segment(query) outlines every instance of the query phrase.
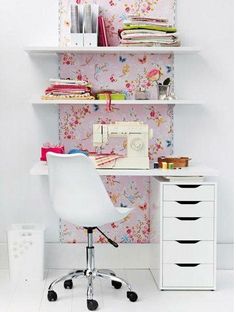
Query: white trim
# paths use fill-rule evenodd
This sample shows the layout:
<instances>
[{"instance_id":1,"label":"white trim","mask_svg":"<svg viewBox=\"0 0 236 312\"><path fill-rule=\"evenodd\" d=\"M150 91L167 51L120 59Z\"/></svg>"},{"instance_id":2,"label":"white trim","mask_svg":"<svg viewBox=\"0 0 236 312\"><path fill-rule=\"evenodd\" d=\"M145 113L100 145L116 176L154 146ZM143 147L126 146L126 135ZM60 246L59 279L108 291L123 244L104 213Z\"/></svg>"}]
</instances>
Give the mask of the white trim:
<instances>
[{"instance_id":1,"label":"white trim","mask_svg":"<svg viewBox=\"0 0 236 312\"><path fill-rule=\"evenodd\" d=\"M137 269L146 269L150 267L150 263L149 244L120 244L119 248L115 248L108 244L95 244L95 248L96 256L95 255L96 266L100 268L114 268ZM45 263L46 268L67 269L84 267L85 263L85 248L86 244L72 244L50 243L45 243L45 252L46 256ZM226 269L228 270L233 269L233 265L234 243L219 243L217 246L217 269ZM8 269L8 260L7 243L0 243L0 269Z\"/></svg>"}]
</instances>

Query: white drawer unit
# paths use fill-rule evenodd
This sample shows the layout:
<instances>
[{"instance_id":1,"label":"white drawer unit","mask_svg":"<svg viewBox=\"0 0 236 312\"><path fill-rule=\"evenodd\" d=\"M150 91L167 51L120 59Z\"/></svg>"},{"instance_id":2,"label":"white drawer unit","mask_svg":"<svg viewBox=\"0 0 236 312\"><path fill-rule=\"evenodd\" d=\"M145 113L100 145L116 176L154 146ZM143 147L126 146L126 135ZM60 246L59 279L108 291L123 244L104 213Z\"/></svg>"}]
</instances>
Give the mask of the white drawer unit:
<instances>
[{"instance_id":1,"label":"white drawer unit","mask_svg":"<svg viewBox=\"0 0 236 312\"><path fill-rule=\"evenodd\" d=\"M185 288L183 289L190 288L198 288L213 287L214 281L214 269L213 264L163 264L163 287L172 287Z\"/></svg>"},{"instance_id":2,"label":"white drawer unit","mask_svg":"<svg viewBox=\"0 0 236 312\"><path fill-rule=\"evenodd\" d=\"M169 264L178 263L193 263L191 264L202 263L211 264L214 254L214 245L213 241L188 240L179 240L175 241L163 241L163 263Z\"/></svg>"},{"instance_id":3,"label":"white drawer unit","mask_svg":"<svg viewBox=\"0 0 236 312\"><path fill-rule=\"evenodd\" d=\"M214 201L215 195L215 189L214 185L208 184L201 185L197 184L173 184L169 185L164 185L163 188L163 199L169 201Z\"/></svg>"},{"instance_id":4,"label":"white drawer unit","mask_svg":"<svg viewBox=\"0 0 236 312\"><path fill-rule=\"evenodd\" d=\"M213 218L214 216L214 201L164 201L163 204L163 216L166 217L206 217Z\"/></svg>"},{"instance_id":5,"label":"white drawer unit","mask_svg":"<svg viewBox=\"0 0 236 312\"><path fill-rule=\"evenodd\" d=\"M151 178L151 194L159 194L157 195L151 195L151 223L150 227L152 240L151 243L151 270L155 279L158 284L160 289L167 290L186 290L190 289L203 290L214 290L216 287L216 277L215 279L216 268L216 183L210 182L202 182L198 183L194 182L182 183L167 182L160 178ZM154 220L158 220L158 223Z\"/></svg>"},{"instance_id":6,"label":"white drawer unit","mask_svg":"<svg viewBox=\"0 0 236 312\"><path fill-rule=\"evenodd\" d=\"M214 236L214 225L213 218L186 217L180 217L176 218L162 218L163 226L163 240L213 240Z\"/></svg>"}]
</instances>

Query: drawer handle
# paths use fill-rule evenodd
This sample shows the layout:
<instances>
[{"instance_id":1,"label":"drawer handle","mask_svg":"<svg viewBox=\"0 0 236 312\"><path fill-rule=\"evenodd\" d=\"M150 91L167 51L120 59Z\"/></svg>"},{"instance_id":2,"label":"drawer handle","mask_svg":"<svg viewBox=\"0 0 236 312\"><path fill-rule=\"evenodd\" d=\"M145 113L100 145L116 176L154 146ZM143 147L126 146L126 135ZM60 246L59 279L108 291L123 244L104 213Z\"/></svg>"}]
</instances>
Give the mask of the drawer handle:
<instances>
[{"instance_id":1,"label":"drawer handle","mask_svg":"<svg viewBox=\"0 0 236 312\"><path fill-rule=\"evenodd\" d=\"M185 184L187 185L184 184L180 184L182 185L175 185L181 188L197 188L201 186L202 185L191 185Z\"/></svg>"},{"instance_id":2,"label":"drawer handle","mask_svg":"<svg viewBox=\"0 0 236 312\"><path fill-rule=\"evenodd\" d=\"M200 219L200 217L175 217L179 220L184 221L194 221Z\"/></svg>"},{"instance_id":3,"label":"drawer handle","mask_svg":"<svg viewBox=\"0 0 236 312\"><path fill-rule=\"evenodd\" d=\"M200 240L176 240L176 242L178 242L180 244L195 244L200 242Z\"/></svg>"},{"instance_id":4,"label":"drawer handle","mask_svg":"<svg viewBox=\"0 0 236 312\"><path fill-rule=\"evenodd\" d=\"M182 205L186 205L184 204L188 205L186 204L191 205L189 204L194 205L200 203L200 201L175 201L178 203Z\"/></svg>"},{"instance_id":5,"label":"drawer handle","mask_svg":"<svg viewBox=\"0 0 236 312\"><path fill-rule=\"evenodd\" d=\"M182 267L195 267L199 265L200 265L200 263L194 264L196 263L176 263L177 266Z\"/></svg>"}]
</instances>

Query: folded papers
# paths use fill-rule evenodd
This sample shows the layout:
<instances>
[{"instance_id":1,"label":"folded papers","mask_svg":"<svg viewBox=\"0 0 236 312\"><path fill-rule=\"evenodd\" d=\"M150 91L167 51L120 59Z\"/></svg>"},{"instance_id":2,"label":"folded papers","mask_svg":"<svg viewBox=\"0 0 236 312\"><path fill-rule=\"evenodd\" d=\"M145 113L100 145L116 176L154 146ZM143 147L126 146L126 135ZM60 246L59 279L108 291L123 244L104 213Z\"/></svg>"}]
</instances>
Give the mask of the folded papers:
<instances>
[{"instance_id":1,"label":"folded papers","mask_svg":"<svg viewBox=\"0 0 236 312\"><path fill-rule=\"evenodd\" d=\"M166 18L153 18L134 16L129 16L127 20L123 21L123 29L119 30L120 44L123 46L180 46L180 41L177 34L177 29L170 24Z\"/></svg>"},{"instance_id":2,"label":"folded papers","mask_svg":"<svg viewBox=\"0 0 236 312\"><path fill-rule=\"evenodd\" d=\"M83 100L91 100L95 99L94 95L91 92L91 86L88 82L84 81L74 80L52 79L50 79L51 85L45 90L45 94L42 97L43 100L60 99Z\"/></svg>"},{"instance_id":3,"label":"folded papers","mask_svg":"<svg viewBox=\"0 0 236 312\"><path fill-rule=\"evenodd\" d=\"M105 167L109 164L110 168L111 167L115 166L116 161L119 159L124 157L124 156L116 154L98 154L90 153L89 156L93 161L96 166L96 168L107 168Z\"/></svg>"}]
</instances>

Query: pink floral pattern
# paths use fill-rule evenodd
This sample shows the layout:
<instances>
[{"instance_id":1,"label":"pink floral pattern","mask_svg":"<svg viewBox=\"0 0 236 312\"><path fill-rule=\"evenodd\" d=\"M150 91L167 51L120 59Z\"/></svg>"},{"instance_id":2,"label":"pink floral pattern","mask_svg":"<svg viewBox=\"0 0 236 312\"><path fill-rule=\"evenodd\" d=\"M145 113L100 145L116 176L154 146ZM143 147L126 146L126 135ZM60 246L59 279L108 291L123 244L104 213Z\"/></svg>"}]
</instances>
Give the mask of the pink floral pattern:
<instances>
[{"instance_id":1,"label":"pink floral pattern","mask_svg":"<svg viewBox=\"0 0 236 312\"><path fill-rule=\"evenodd\" d=\"M94 123L111 123L117 121L139 121L141 120L148 124L153 129L154 135L149 144L149 155L151 160L157 161L158 156L172 154L172 149L173 134L172 125L172 114L169 112L173 109L168 106L147 106L149 105L139 106L132 105L126 106L113 105L112 112L106 112L105 106L83 105L60 105L60 143L64 145L66 152L75 147L94 152L95 150L92 144L92 127ZM109 153L113 152L125 155L126 151L126 139L122 138L112 138L107 145L103 148L103 152Z\"/></svg>"},{"instance_id":2,"label":"pink floral pattern","mask_svg":"<svg viewBox=\"0 0 236 312\"><path fill-rule=\"evenodd\" d=\"M125 92L128 99L135 99L135 90L137 90L141 87L150 92L150 98L155 100L157 96L156 83L157 81L161 83L168 77L173 78L173 55L122 55L98 54L78 55L71 53L67 54L63 54L60 59L60 76L65 79L69 78L78 79L83 79L92 82L92 88L95 93L102 90L115 90Z\"/></svg>"},{"instance_id":3,"label":"pink floral pattern","mask_svg":"<svg viewBox=\"0 0 236 312\"><path fill-rule=\"evenodd\" d=\"M156 16L168 18L169 22L174 25L175 21L175 0L105 0L101 1L97 0L60 0L60 6L59 10L60 18L60 46L70 46L70 5L73 4L97 3L100 9L100 13L104 16L106 28L108 36L109 45L114 46L118 45L119 41L117 33L118 33L118 29L122 27L122 21L126 19L127 15L140 15L156 17Z\"/></svg>"},{"instance_id":4,"label":"pink floral pattern","mask_svg":"<svg viewBox=\"0 0 236 312\"><path fill-rule=\"evenodd\" d=\"M173 78L173 57L169 55L116 55L104 54L78 55L71 53L67 53L60 56L60 78L83 79L92 83L92 91L97 92L103 90L115 90L125 92L127 99L134 99L136 89L143 88L148 91L151 99L155 99L157 95L156 86L157 81L162 82L168 77ZM112 105L112 112L106 112L105 106L91 105L60 105L59 112L59 131L60 143L64 145L66 152L73 148L77 148L94 151L92 144L92 124L97 123L111 123L117 121L142 121L150 126L153 130L154 136L149 145L149 157L152 163L157 160L158 156L172 154L173 148L173 107L166 105L161 106L138 105ZM118 222L103 226L102 229L115 241L125 243L148 243L150 230L150 206L149 195L150 181L148 177L124 177L108 176L102 178L108 193L115 206L124 207L133 207L134 209L128 217ZM163 16L169 18L170 22L174 24L174 8L175 0L106 0L102 1L84 0L60 0L60 45L65 46L70 45L70 37L69 33L70 25L70 3L98 3L105 20L110 45L118 45L117 29L122 26L122 20L126 18L126 14L137 14L149 16ZM61 241L69 243L86 242L86 234L84 229L61 220L60 229ZM102 152L113 152L125 155L126 151L126 139L112 138ZM104 238L98 231L95 235L95 242L106 243Z\"/></svg>"}]
</instances>

